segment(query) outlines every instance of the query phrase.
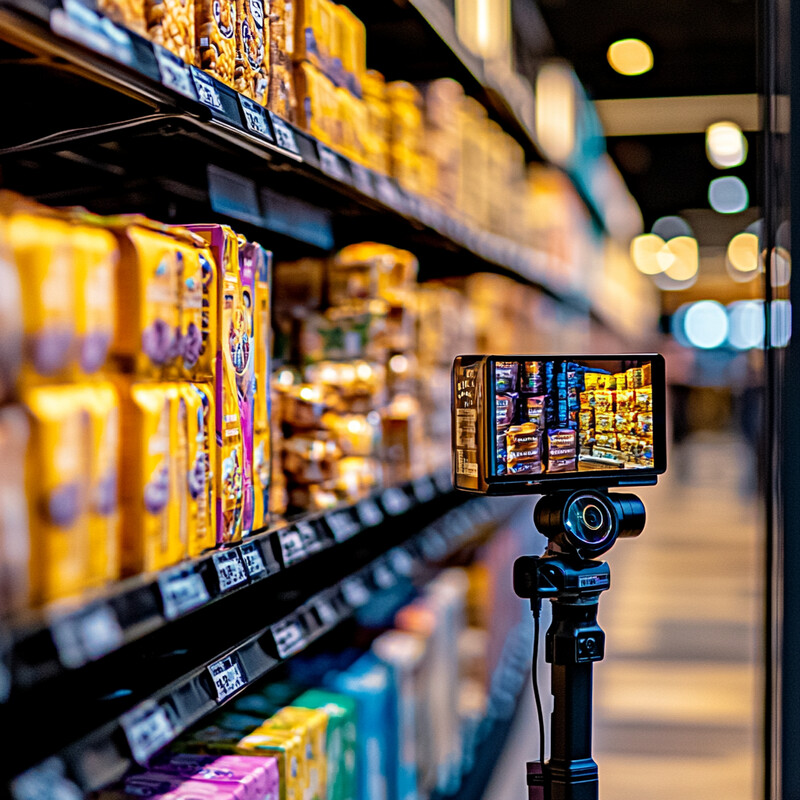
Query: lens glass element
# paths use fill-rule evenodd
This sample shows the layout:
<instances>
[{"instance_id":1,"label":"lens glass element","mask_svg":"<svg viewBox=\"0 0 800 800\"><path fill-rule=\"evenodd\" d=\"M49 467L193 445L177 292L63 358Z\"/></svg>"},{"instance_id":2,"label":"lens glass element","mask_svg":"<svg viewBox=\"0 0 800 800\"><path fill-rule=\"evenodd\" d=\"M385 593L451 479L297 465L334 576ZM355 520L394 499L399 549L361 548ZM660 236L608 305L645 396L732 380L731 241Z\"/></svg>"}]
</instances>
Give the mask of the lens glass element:
<instances>
[{"instance_id":1,"label":"lens glass element","mask_svg":"<svg viewBox=\"0 0 800 800\"><path fill-rule=\"evenodd\" d=\"M608 508L594 496L588 495L580 495L569 503L566 515L565 526L568 531L577 541L591 545L596 545L604 542L609 536L613 534L614 520Z\"/></svg>"}]
</instances>

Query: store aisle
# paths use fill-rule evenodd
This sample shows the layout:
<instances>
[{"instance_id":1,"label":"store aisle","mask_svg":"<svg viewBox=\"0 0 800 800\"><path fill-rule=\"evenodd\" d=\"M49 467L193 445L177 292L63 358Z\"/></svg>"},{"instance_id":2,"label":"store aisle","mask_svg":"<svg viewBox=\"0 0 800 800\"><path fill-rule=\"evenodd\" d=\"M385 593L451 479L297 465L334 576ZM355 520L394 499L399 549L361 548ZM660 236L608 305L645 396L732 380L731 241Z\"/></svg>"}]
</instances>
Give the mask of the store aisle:
<instances>
[{"instance_id":1,"label":"store aisle","mask_svg":"<svg viewBox=\"0 0 800 800\"><path fill-rule=\"evenodd\" d=\"M751 800L758 796L761 766L760 746L761 684L760 664L761 602L760 520L755 500L742 494L751 457L739 439L704 433L672 453L672 460L683 468L671 470L657 487L638 490L649 512L646 530L637 540L620 541L608 555L612 570L612 588L601 601L600 621L607 634L607 657L595 670L595 757L600 767L601 800L713 800ZM513 746L507 751L484 798L494 800L524 800L524 762L535 748L532 705L526 693Z\"/></svg>"}]
</instances>

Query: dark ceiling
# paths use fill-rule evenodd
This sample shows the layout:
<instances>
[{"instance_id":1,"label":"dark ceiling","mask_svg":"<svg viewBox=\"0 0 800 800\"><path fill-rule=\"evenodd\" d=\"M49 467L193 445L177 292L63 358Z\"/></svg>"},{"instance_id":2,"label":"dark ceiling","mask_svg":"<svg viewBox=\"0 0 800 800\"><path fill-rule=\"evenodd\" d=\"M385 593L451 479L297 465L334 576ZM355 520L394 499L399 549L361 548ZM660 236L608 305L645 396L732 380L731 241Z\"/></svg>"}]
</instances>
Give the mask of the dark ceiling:
<instances>
[{"instance_id":1,"label":"dark ceiling","mask_svg":"<svg viewBox=\"0 0 800 800\"><path fill-rule=\"evenodd\" d=\"M754 94L758 91L756 0L603 0L538 0L539 11L552 37L554 52L571 61L591 100L709 95ZM721 175L706 159L703 132L665 135L609 136L607 147L640 205L648 228L657 217L691 208L708 208L707 191L710 180ZM654 68L642 76L626 77L613 72L606 59L607 47L615 40L634 36L648 42L654 53ZM751 192L751 205L758 203L755 134L747 133L751 155L743 166L725 172L742 177ZM516 24L525 27L525 14L519 2L515 5Z\"/></svg>"}]
</instances>

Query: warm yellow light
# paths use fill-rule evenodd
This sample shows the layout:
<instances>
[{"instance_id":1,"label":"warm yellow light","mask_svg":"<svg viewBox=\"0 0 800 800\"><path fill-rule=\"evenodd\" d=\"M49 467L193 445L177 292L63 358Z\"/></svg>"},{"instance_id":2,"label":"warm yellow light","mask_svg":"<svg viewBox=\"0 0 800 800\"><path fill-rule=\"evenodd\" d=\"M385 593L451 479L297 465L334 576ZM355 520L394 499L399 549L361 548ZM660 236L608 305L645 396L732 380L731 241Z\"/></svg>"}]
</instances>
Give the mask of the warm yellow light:
<instances>
[{"instance_id":1,"label":"warm yellow light","mask_svg":"<svg viewBox=\"0 0 800 800\"><path fill-rule=\"evenodd\" d=\"M360 362L356 368L356 373L358 378L362 381L368 381L372 376L373 372L372 368L369 364L365 362Z\"/></svg>"},{"instance_id":2,"label":"warm yellow light","mask_svg":"<svg viewBox=\"0 0 800 800\"><path fill-rule=\"evenodd\" d=\"M638 270L644 274L651 275L663 272L670 265L672 261L662 266L663 257L662 252L666 245L660 236L651 233L639 235L632 240L630 249L632 261Z\"/></svg>"},{"instance_id":3,"label":"warm yellow light","mask_svg":"<svg viewBox=\"0 0 800 800\"><path fill-rule=\"evenodd\" d=\"M408 361L407 357L401 354L396 354L389 359L389 369L396 374L401 374L407 371L408 367Z\"/></svg>"},{"instance_id":4,"label":"warm yellow light","mask_svg":"<svg viewBox=\"0 0 800 800\"><path fill-rule=\"evenodd\" d=\"M307 402L318 401L319 399L319 393L316 389L312 387L307 386L300 389L299 395L301 399Z\"/></svg>"},{"instance_id":5,"label":"warm yellow light","mask_svg":"<svg viewBox=\"0 0 800 800\"><path fill-rule=\"evenodd\" d=\"M365 429L365 424L362 420L358 419L351 419L347 424L347 428L349 432L355 434L362 433Z\"/></svg>"},{"instance_id":6,"label":"warm yellow light","mask_svg":"<svg viewBox=\"0 0 800 800\"><path fill-rule=\"evenodd\" d=\"M573 152L575 141L575 85L572 72L565 64L554 64L544 65L537 74L535 92L535 129L538 142L545 154L556 164L564 164Z\"/></svg>"},{"instance_id":7,"label":"warm yellow light","mask_svg":"<svg viewBox=\"0 0 800 800\"><path fill-rule=\"evenodd\" d=\"M699 249L697 240L689 236L679 236L669 240L665 246L674 257L672 263L665 271L666 275L676 281L687 281L694 277L699 269Z\"/></svg>"},{"instance_id":8,"label":"warm yellow light","mask_svg":"<svg viewBox=\"0 0 800 800\"><path fill-rule=\"evenodd\" d=\"M456 29L459 40L472 52L486 59L493 59L511 53L511 17L510 0L456 0L455 11Z\"/></svg>"},{"instance_id":9,"label":"warm yellow light","mask_svg":"<svg viewBox=\"0 0 800 800\"><path fill-rule=\"evenodd\" d=\"M723 169L739 166L746 160L747 152L747 141L742 132L741 128L734 122L723 121L710 125L706 131L706 150L709 161L716 167Z\"/></svg>"},{"instance_id":10,"label":"warm yellow light","mask_svg":"<svg viewBox=\"0 0 800 800\"><path fill-rule=\"evenodd\" d=\"M608 62L615 71L623 75L630 76L640 75L649 71L654 65L652 49L644 42L638 39L630 38L616 41L608 48L607 55Z\"/></svg>"},{"instance_id":11,"label":"warm yellow light","mask_svg":"<svg viewBox=\"0 0 800 800\"><path fill-rule=\"evenodd\" d=\"M277 376L277 381L279 385L284 386L291 386L294 382L294 376L291 370L281 370Z\"/></svg>"},{"instance_id":12,"label":"warm yellow light","mask_svg":"<svg viewBox=\"0 0 800 800\"><path fill-rule=\"evenodd\" d=\"M733 268L741 272L752 272L758 269L759 263L759 243L757 235L753 233L744 232L733 237L729 243L727 249L727 258Z\"/></svg>"}]
</instances>

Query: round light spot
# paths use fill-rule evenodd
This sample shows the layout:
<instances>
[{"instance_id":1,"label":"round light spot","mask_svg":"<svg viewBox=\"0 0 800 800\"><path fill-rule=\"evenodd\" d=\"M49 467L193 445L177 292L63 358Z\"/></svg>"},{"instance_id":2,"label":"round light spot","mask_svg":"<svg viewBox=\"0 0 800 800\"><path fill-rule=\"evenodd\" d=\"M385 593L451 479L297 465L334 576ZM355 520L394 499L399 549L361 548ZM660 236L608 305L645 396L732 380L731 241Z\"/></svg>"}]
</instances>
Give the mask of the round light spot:
<instances>
[{"instance_id":1,"label":"round light spot","mask_svg":"<svg viewBox=\"0 0 800 800\"><path fill-rule=\"evenodd\" d=\"M727 247L727 258L731 265L734 269L744 273L753 272L757 270L759 265L759 242L757 234L746 232L738 234L732 238Z\"/></svg>"},{"instance_id":2,"label":"round light spot","mask_svg":"<svg viewBox=\"0 0 800 800\"><path fill-rule=\"evenodd\" d=\"M643 40L632 38L619 40L610 45L607 52L607 58L610 65L617 73L628 76L633 76L645 73L652 69L654 62L652 50Z\"/></svg>"},{"instance_id":3,"label":"round light spot","mask_svg":"<svg viewBox=\"0 0 800 800\"><path fill-rule=\"evenodd\" d=\"M763 346L765 331L765 313L763 301L746 300L732 303L728 306L729 324L728 342L733 347L740 350L756 348Z\"/></svg>"},{"instance_id":4,"label":"round light spot","mask_svg":"<svg viewBox=\"0 0 800 800\"><path fill-rule=\"evenodd\" d=\"M771 333L770 338L772 346L776 348L782 348L787 346L791 338L792 312L791 301L787 300L773 300L771 303L771 323L770 327Z\"/></svg>"},{"instance_id":5,"label":"round light spot","mask_svg":"<svg viewBox=\"0 0 800 800\"><path fill-rule=\"evenodd\" d=\"M405 373L408 369L408 360L406 356L401 354L396 354L389 359L389 367L392 372L396 374L400 374Z\"/></svg>"},{"instance_id":6,"label":"round light spot","mask_svg":"<svg viewBox=\"0 0 800 800\"><path fill-rule=\"evenodd\" d=\"M693 232L687 221L678 216L664 216L656 220L652 227L652 233L656 234L666 241L679 236L692 236Z\"/></svg>"},{"instance_id":7,"label":"round light spot","mask_svg":"<svg viewBox=\"0 0 800 800\"><path fill-rule=\"evenodd\" d=\"M659 256L665 244L660 236L653 234L641 234L632 240L630 249L631 259L638 270L647 275L654 275L664 271L670 265L662 266Z\"/></svg>"},{"instance_id":8,"label":"round light spot","mask_svg":"<svg viewBox=\"0 0 800 800\"><path fill-rule=\"evenodd\" d=\"M727 339L729 328L729 323L726 309L720 303L710 300L703 300L693 304L687 309L683 322L683 328L686 339L694 347L702 349L712 349L720 347Z\"/></svg>"},{"instance_id":9,"label":"round light spot","mask_svg":"<svg viewBox=\"0 0 800 800\"><path fill-rule=\"evenodd\" d=\"M709 185L708 198L712 209L722 214L729 214L738 213L747 209L749 202L749 194L746 186L740 178L733 176L727 176L712 180Z\"/></svg>"},{"instance_id":10,"label":"round light spot","mask_svg":"<svg viewBox=\"0 0 800 800\"><path fill-rule=\"evenodd\" d=\"M740 128L736 123L726 121L712 124L706 129L706 150L709 161L717 168L724 169L735 167L743 164L747 156L747 141Z\"/></svg>"},{"instance_id":11,"label":"round light spot","mask_svg":"<svg viewBox=\"0 0 800 800\"><path fill-rule=\"evenodd\" d=\"M772 250L771 259L771 282L773 287L783 287L788 285L791 277L791 259L789 251L779 245Z\"/></svg>"},{"instance_id":12,"label":"round light spot","mask_svg":"<svg viewBox=\"0 0 800 800\"><path fill-rule=\"evenodd\" d=\"M697 275L699 268L699 249L697 240L690 236L679 236L666 241L665 246L672 258L665 271L666 275L676 281L684 282L692 279Z\"/></svg>"}]
</instances>

